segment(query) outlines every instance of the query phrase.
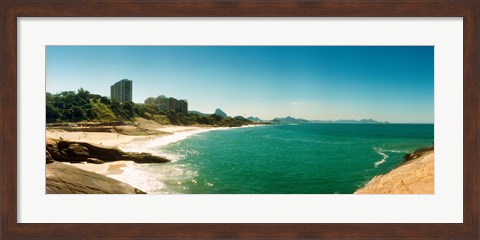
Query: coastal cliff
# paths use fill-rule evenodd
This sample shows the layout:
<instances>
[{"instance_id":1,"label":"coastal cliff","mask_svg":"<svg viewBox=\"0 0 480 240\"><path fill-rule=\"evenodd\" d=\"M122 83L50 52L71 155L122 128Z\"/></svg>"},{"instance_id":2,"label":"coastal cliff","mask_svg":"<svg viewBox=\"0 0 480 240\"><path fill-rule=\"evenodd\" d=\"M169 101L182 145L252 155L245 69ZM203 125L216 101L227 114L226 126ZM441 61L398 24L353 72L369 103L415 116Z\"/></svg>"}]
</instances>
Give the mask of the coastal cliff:
<instances>
[{"instance_id":1,"label":"coastal cliff","mask_svg":"<svg viewBox=\"0 0 480 240\"><path fill-rule=\"evenodd\" d=\"M417 150L410 154L405 155L405 161L396 168L385 174L375 176L374 178L363 187L357 190L355 194L434 194L434 150L432 146L431 148L421 149Z\"/></svg>"}]
</instances>

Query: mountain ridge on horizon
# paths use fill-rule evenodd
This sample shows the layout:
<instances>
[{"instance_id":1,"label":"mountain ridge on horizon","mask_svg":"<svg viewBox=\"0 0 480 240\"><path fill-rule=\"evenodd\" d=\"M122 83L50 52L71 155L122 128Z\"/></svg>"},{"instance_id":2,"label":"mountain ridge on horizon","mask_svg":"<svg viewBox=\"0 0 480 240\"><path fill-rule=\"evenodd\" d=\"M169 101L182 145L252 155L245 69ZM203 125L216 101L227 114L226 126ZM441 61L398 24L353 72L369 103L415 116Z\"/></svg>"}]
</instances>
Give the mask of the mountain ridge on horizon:
<instances>
[{"instance_id":1,"label":"mountain ridge on horizon","mask_svg":"<svg viewBox=\"0 0 480 240\"><path fill-rule=\"evenodd\" d=\"M278 117L271 120L271 122L286 123L352 123L373 124L389 124L389 122L387 121L378 121L371 119L362 119L358 120L350 119L327 120L308 120L301 118L296 118L289 116L282 118L278 118Z\"/></svg>"},{"instance_id":2,"label":"mountain ridge on horizon","mask_svg":"<svg viewBox=\"0 0 480 240\"><path fill-rule=\"evenodd\" d=\"M284 117L276 117L270 120L266 120L255 116L251 116L245 119L255 122L266 122L289 123L347 123L370 124L392 124L388 121L378 121L371 118L355 119L348 119L326 120L310 120L302 118L298 118L290 116ZM211 114L216 114L214 113L209 114L200 112L198 111L192 110L188 113L193 113L202 116L207 116ZM403 123L406 124L434 124L432 123L423 123L407 122ZM218 107L216 110L222 111Z\"/></svg>"}]
</instances>

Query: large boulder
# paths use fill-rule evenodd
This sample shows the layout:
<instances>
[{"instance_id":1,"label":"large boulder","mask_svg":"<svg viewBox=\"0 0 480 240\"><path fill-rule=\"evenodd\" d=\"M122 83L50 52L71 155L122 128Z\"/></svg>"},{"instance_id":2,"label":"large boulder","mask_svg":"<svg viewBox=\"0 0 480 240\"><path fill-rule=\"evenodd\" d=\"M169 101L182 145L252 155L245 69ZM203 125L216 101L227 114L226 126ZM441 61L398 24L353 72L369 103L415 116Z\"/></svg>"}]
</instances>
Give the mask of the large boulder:
<instances>
[{"instance_id":1,"label":"large boulder","mask_svg":"<svg viewBox=\"0 0 480 240\"><path fill-rule=\"evenodd\" d=\"M49 194L144 194L146 193L128 184L100 174L83 170L74 166L56 162L51 164L46 165L46 193Z\"/></svg>"},{"instance_id":2,"label":"large boulder","mask_svg":"<svg viewBox=\"0 0 480 240\"><path fill-rule=\"evenodd\" d=\"M47 139L46 148L46 149L50 154L51 157L56 160L60 160L61 158L61 154L58 148L57 143L57 142L51 139Z\"/></svg>"},{"instance_id":3,"label":"large boulder","mask_svg":"<svg viewBox=\"0 0 480 240\"><path fill-rule=\"evenodd\" d=\"M123 157L123 159L127 160L131 160L137 163L165 163L171 161L162 157L153 155L149 153L125 153Z\"/></svg>"},{"instance_id":4,"label":"large boulder","mask_svg":"<svg viewBox=\"0 0 480 240\"><path fill-rule=\"evenodd\" d=\"M137 163L162 163L169 162L169 160L165 158L158 156L153 155L149 153L138 153L124 152L116 148L101 146L83 142L74 142L60 140L54 145L59 151L62 156L58 159L53 158L59 161L76 163L86 161L92 163L99 163L116 161L121 160L129 160L133 161ZM54 149L53 145L51 148Z\"/></svg>"},{"instance_id":5,"label":"large boulder","mask_svg":"<svg viewBox=\"0 0 480 240\"><path fill-rule=\"evenodd\" d=\"M124 154L124 152L116 148L101 146L83 142L58 141L58 148L62 150L66 148L68 148L73 144L80 146L84 149L88 149L89 156L84 159L86 162L86 158L90 157L91 158L96 158L101 159L104 161L112 161L121 160L121 158ZM68 161L70 159L64 159Z\"/></svg>"},{"instance_id":6,"label":"large boulder","mask_svg":"<svg viewBox=\"0 0 480 240\"><path fill-rule=\"evenodd\" d=\"M62 159L64 159L68 160L72 162L79 162L86 161L87 159L90 155L88 148L84 147L77 143L73 143L75 144L69 144L67 148L63 148L61 151Z\"/></svg>"}]
</instances>

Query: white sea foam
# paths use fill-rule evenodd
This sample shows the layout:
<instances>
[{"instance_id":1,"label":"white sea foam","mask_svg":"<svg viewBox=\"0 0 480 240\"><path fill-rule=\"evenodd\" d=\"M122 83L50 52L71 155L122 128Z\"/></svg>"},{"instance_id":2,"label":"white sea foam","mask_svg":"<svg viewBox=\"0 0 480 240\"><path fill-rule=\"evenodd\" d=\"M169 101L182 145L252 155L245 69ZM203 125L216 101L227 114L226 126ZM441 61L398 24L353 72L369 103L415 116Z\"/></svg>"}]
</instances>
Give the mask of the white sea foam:
<instances>
[{"instance_id":1,"label":"white sea foam","mask_svg":"<svg viewBox=\"0 0 480 240\"><path fill-rule=\"evenodd\" d=\"M194 135L210 131L217 130L225 130L230 128L226 128L204 128L188 130L176 132L168 135L157 137L153 137L120 145L118 146L122 151L129 152L145 152L153 154L159 156L164 157L174 162L183 159L183 155L177 154L173 154L163 151L161 147L181 141L186 139Z\"/></svg>"},{"instance_id":2,"label":"white sea foam","mask_svg":"<svg viewBox=\"0 0 480 240\"><path fill-rule=\"evenodd\" d=\"M196 171L190 170L188 166L184 165L177 161L185 157L180 153L173 154L163 150L162 147L171 144L184 140L194 135L210 131L233 129L228 127L217 127L213 128L202 128L182 130L168 135L157 137L153 137L117 146L123 151L130 152L146 152L169 159L172 163L162 164L143 164L131 163L126 167L121 169L124 171L120 174L110 175L110 177L123 181L148 193L158 194L171 193L179 193L184 192L188 187L184 184L188 182L196 184L195 178L199 175ZM205 185L210 187L214 184L206 182ZM248 127L259 126L257 125L243 126L241 128ZM187 151L196 151L194 150L184 150Z\"/></svg>"},{"instance_id":3,"label":"white sea foam","mask_svg":"<svg viewBox=\"0 0 480 240\"><path fill-rule=\"evenodd\" d=\"M193 181L198 175L197 171L193 171L183 164L140 164L134 163L128 167L122 168L123 172L122 173L108 176L127 183L150 194L181 193L187 188L184 183Z\"/></svg>"},{"instance_id":4,"label":"white sea foam","mask_svg":"<svg viewBox=\"0 0 480 240\"><path fill-rule=\"evenodd\" d=\"M153 147L159 147L163 146L183 140L193 135L213 130L209 128L205 129L198 129L187 131L176 132L168 135L157 137L153 137L139 141L134 141L130 143L119 145L119 148L124 151L137 152L147 150Z\"/></svg>"},{"instance_id":5,"label":"white sea foam","mask_svg":"<svg viewBox=\"0 0 480 240\"><path fill-rule=\"evenodd\" d=\"M376 148L374 147L375 152L382 156L382 159L374 163L375 168L376 168L380 165L384 163L389 156L380 148Z\"/></svg>"},{"instance_id":6,"label":"white sea foam","mask_svg":"<svg viewBox=\"0 0 480 240\"><path fill-rule=\"evenodd\" d=\"M235 129L231 127L213 127L211 128L199 128L174 132L171 133L171 134L158 137L153 137L120 145L118 147L120 150L128 152L145 152L164 157L172 161L176 161L182 159L182 156L174 155L162 151L161 147L181 141L186 139L194 135L206 132L213 131ZM245 128L254 127L260 125L245 125L247 126L235 127L236 128Z\"/></svg>"},{"instance_id":7,"label":"white sea foam","mask_svg":"<svg viewBox=\"0 0 480 240\"><path fill-rule=\"evenodd\" d=\"M410 151L402 150L404 151L400 150L383 150L383 152L387 152L398 153L407 153Z\"/></svg>"}]
</instances>

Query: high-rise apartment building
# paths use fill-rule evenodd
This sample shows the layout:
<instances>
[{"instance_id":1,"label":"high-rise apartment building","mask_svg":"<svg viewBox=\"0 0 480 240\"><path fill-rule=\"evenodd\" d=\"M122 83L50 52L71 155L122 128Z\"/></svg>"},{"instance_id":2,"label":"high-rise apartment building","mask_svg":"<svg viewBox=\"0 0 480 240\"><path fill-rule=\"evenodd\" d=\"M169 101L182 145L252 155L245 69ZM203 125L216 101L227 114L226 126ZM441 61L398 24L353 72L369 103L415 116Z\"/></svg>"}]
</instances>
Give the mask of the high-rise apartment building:
<instances>
[{"instance_id":1,"label":"high-rise apartment building","mask_svg":"<svg viewBox=\"0 0 480 240\"><path fill-rule=\"evenodd\" d=\"M184 114L188 114L188 101L185 99L178 100L172 97L167 97L163 95L161 95L156 98L150 97L145 100L145 104L151 105L155 106L157 110L166 111L171 111L180 112Z\"/></svg>"},{"instance_id":2,"label":"high-rise apartment building","mask_svg":"<svg viewBox=\"0 0 480 240\"><path fill-rule=\"evenodd\" d=\"M111 87L111 99L115 99L121 102L125 102L132 101L132 80L124 79L117 82L113 85Z\"/></svg>"},{"instance_id":3,"label":"high-rise apartment building","mask_svg":"<svg viewBox=\"0 0 480 240\"><path fill-rule=\"evenodd\" d=\"M179 111L185 114L188 114L188 101L184 99L180 100L178 100L179 106Z\"/></svg>"}]
</instances>

